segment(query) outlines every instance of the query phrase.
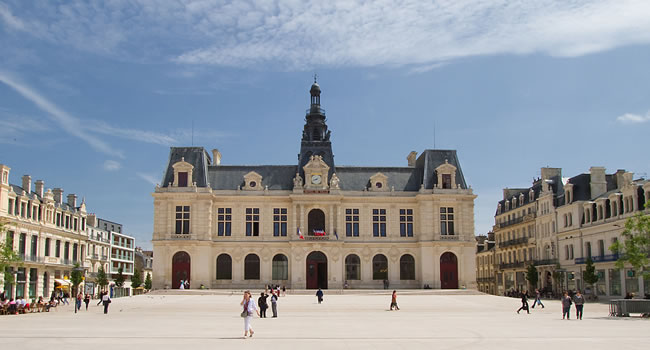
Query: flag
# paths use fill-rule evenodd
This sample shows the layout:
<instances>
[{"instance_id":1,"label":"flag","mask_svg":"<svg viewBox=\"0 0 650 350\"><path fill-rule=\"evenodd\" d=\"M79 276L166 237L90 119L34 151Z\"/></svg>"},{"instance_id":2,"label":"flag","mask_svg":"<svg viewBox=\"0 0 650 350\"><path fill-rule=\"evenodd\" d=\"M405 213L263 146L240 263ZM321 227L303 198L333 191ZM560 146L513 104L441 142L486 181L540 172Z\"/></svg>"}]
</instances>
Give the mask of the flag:
<instances>
[{"instance_id":1,"label":"flag","mask_svg":"<svg viewBox=\"0 0 650 350\"><path fill-rule=\"evenodd\" d=\"M299 238L304 240L304 237L300 229L301 228L298 228L297 233L299 237Z\"/></svg>"},{"instance_id":2,"label":"flag","mask_svg":"<svg viewBox=\"0 0 650 350\"><path fill-rule=\"evenodd\" d=\"M313 235L316 236L326 236L327 234L324 230L320 230L314 229L313 231Z\"/></svg>"},{"instance_id":3,"label":"flag","mask_svg":"<svg viewBox=\"0 0 650 350\"><path fill-rule=\"evenodd\" d=\"M339 239L336 229L334 232L334 234L336 238L336 240L340 240Z\"/></svg>"}]
</instances>

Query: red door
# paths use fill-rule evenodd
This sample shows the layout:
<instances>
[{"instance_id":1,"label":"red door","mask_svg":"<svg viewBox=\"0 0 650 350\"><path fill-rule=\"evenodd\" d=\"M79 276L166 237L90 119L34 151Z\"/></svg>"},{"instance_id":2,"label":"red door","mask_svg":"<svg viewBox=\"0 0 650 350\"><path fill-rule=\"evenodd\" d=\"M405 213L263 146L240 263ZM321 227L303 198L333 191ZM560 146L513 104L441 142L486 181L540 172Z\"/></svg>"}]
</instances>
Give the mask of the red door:
<instances>
[{"instance_id":1,"label":"red door","mask_svg":"<svg viewBox=\"0 0 650 350\"><path fill-rule=\"evenodd\" d=\"M441 256L440 261L440 267L441 289L458 289L458 272L457 259L455 255L450 252L446 252Z\"/></svg>"},{"instance_id":2,"label":"red door","mask_svg":"<svg viewBox=\"0 0 650 350\"><path fill-rule=\"evenodd\" d=\"M179 289L181 281L186 281L189 283L190 279L191 265L191 260L189 254L185 252L178 252L173 256L172 263L172 279L171 283L172 289Z\"/></svg>"},{"instance_id":3,"label":"red door","mask_svg":"<svg viewBox=\"0 0 650 350\"><path fill-rule=\"evenodd\" d=\"M307 256L306 265L306 288L309 289L319 289L317 288L327 289L327 257L321 252L316 251L311 253Z\"/></svg>"}]
</instances>

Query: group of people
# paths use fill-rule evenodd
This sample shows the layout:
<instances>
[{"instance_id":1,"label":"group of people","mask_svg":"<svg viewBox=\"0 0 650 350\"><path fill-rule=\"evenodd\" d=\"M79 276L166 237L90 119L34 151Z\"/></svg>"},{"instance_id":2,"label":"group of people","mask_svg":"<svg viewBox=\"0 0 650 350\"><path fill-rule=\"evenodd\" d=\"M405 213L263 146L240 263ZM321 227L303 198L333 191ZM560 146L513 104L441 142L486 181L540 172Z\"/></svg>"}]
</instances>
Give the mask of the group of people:
<instances>
[{"instance_id":1,"label":"group of people","mask_svg":"<svg viewBox=\"0 0 650 350\"><path fill-rule=\"evenodd\" d=\"M580 320L582 319L585 300L584 296L578 291L572 296L565 290L561 299L562 309L562 313L563 319L570 320L570 309L572 304L575 304L576 312L576 318ZM528 302L529 296L527 291L523 291L520 296L522 305L517 311L518 315L523 309L530 315L530 308ZM541 295L540 291L536 288L535 295L535 299L531 308L535 308L536 305L540 305L543 309L544 306L541 300Z\"/></svg>"}]
</instances>

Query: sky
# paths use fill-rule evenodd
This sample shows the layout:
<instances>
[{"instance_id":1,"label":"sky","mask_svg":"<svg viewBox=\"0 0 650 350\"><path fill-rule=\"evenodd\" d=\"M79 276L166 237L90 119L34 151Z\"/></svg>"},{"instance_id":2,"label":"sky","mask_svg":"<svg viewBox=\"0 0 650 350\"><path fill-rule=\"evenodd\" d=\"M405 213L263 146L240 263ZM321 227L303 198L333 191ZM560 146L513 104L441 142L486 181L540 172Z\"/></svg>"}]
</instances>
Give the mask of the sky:
<instances>
[{"instance_id":1,"label":"sky","mask_svg":"<svg viewBox=\"0 0 650 350\"><path fill-rule=\"evenodd\" d=\"M60 187L85 199L89 211L103 218L124 224L124 232L136 236L136 245L151 249L154 186L161 181L171 146L201 146L222 151L222 164L295 164L314 73L322 89L321 104L326 110L337 165L406 166L408 152L429 149L457 149L464 175L478 197L475 202L475 234L490 232L496 207L505 187L528 187L544 166L561 167L565 178L588 172L591 166L604 166L610 174L621 168L647 178L650 167L646 150L650 119L650 1L501 1L497 0L411 1L170 1L0 1L0 163L11 166L10 182L19 184L24 173L45 181L46 188Z\"/></svg>"}]
</instances>

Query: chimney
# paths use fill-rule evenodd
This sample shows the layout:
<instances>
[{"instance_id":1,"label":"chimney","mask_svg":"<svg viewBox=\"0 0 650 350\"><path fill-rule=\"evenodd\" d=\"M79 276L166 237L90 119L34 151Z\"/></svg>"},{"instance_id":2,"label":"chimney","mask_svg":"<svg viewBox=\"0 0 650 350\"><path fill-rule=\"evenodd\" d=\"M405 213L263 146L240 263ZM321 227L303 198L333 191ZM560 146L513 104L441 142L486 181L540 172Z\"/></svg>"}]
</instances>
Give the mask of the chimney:
<instances>
[{"instance_id":1,"label":"chimney","mask_svg":"<svg viewBox=\"0 0 650 350\"><path fill-rule=\"evenodd\" d=\"M222 156L218 149L213 149L212 152L213 156L213 160L212 165L220 165Z\"/></svg>"},{"instance_id":2,"label":"chimney","mask_svg":"<svg viewBox=\"0 0 650 350\"><path fill-rule=\"evenodd\" d=\"M37 180L35 183L35 191L41 199L44 195L44 181L42 180Z\"/></svg>"},{"instance_id":3,"label":"chimney","mask_svg":"<svg viewBox=\"0 0 650 350\"><path fill-rule=\"evenodd\" d=\"M97 227L97 225L96 220L97 222L96 215L94 214L88 214L86 218L88 226Z\"/></svg>"},{"instance_id":4,"label":"chimney","mask_svg":"<svg viewBox=\"0 0 650 350\"><path fill-rule=\"evenodd\" d=\"M561 168L555 168L545 167L541 169L541 175L542 185L545 191L552 191L553 185L557 186L560 185L556 182L561 182L562 170ZM555 181L554 177L559 178Z\"/></svg>"},{"instance_id":5,"label":"chimney","mask_svg":"<svg viewBox=\"0 0 650 350\"><path fill-rule=\"evenodd\" d=\"M63 196L63 189L59 188L54 188L52 191L54 195L54 201L59 204L62 204Z\"/></svg>"},{"instance_id":6,"label":"chimney","mask_svg":"<svg viewBox=\"0 0 650 350\"><path fill-rule=\"evenodd\" d=\"M624 169L618 169L615 174L615 178L616 184L618 189L622 189L624 187L625 183L625 181L624 177L625 171Z\"/></svg>"},{"instance_id":7,"label":"chimney","mask_svg":"<svg viewBox=\"0 0 650 350\"><path fill-rule=\"evenodd\" d=\"M27 194L31 193L31 176L29 175L24 175L22 178L22 187L25 191Z\"/></svg>"},{"instance_id":8,"label":"chimney","mask_svg":"<svg viewBox=\"0 0 650 350\"><path fill-rule=\"evenodd\" d=\"M77 196L74 194L69 194L67 197L67 201L68 205L72 207L72 208L76 208L77 206Z\"/></svg>"},{"instance_id":9,"label":"chimney","mask_svg":"<svg viewBox=\"0 0 650 350\"><path fill-rule=\"evenodd\" d=\"M408 154L407 159L408 163L408 167L415 167L416 162L417 152L413 151L412 151Z\"/></svg>"},{"instance_id":10,"label":"chimney","mask_svg":"<svg viewBox=\"0 0 650 350\"><path fill-rule=\"evenodd\" d=\"M607 192L607 187L606 176L604 167L590 167L590 182L591 198L595 198Z\"/></svg>"}]
</instances>

